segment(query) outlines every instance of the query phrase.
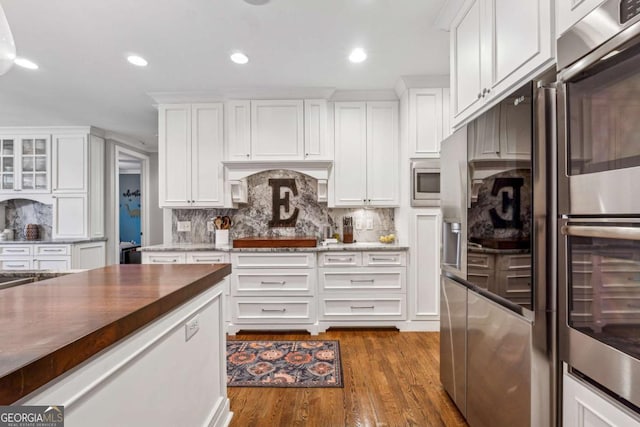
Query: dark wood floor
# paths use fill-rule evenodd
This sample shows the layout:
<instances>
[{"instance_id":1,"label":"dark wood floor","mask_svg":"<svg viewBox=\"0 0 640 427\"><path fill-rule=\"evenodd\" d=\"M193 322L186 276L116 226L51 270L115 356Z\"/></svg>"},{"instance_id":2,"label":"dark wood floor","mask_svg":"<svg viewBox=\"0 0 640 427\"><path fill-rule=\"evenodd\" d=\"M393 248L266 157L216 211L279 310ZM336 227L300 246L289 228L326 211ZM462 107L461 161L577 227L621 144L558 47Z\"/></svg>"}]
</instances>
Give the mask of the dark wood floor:
<instances>
[{"instance_id":1,"label":"dark wood floor","mask_svg":"<svg viewBox=\"0 0 640 427\"><path fill-rule=\"evenodd\" d=\"M320 339L340 340L344 381L344 388L259 388L229 387L228 392L234 416L230 427L267 426L271 427L290 426L430 426L466 426L464 420L446 394L439 382L439 333L428 333L400 332L388 330L350 330L331 331L320 335ZM318 339L307 334L258 334L251 333L234 336L228 339L275 340Z\"/></svg>"}]
</instances>

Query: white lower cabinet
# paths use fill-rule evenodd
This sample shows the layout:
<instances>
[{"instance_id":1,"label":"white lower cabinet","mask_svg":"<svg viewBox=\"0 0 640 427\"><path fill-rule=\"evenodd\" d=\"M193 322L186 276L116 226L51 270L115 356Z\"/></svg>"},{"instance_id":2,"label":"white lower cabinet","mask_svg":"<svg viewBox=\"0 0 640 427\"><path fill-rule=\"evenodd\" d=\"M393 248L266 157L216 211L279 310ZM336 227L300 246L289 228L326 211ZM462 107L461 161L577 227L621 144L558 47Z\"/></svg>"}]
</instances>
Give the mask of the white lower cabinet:
<instances>
[{"instance_id":1,"label":"white lower cabinet","mask_svg":"<svg viewBox=\"0 0 640 427\"><path fill-rule=\"evenodd\" d=\"M385 252L376 251L357 253L327 252L319 255L321 266L318 270L319 284L319 325L322 332L331 326L395 326L401 330L405 328L406 314L406 253L393 251Z\"/></svg>"},{"instance_id":2,"label":"white lower cabinet","mask_svg":"<svg viewBox=\"0 0 640 427\"><path fill-rule=\"evenodd\" d=\"M562 426L567 427L640 427L640 418L620 404L585 382L569 373L564 365L562 391Z\"/></svg>"},{"instance_id":3,"label":"white lower cabinet","mask_svg":"<svg viewBox=\"0 0 640 427\"><path fill-rule=\"evenodd\" d=\"M318 334L315 298L316 292L316 253L307 252L245 252L231 254L233 269L231 277L231 322L228 326L228 333L233 334L240 330L306 329L312 334Z\"/></svg>"},{"instance_id":4,"label":"white lower cabinet","mask_svg":"<svg viewBox=\"0 0 640 427\"><path fill-rule=\"evenodd\" d=\"M409 267L410 275L408 290L409 318L416 330L439 330L439 324L440 243L441 236L440 232L441 214L439 209L414 209L411 215L410 224L411 247Z\"/></svg>"},{"instance_id":5,"label":"white lower cabinet","mask_svg":"<svg viewBox=\"0 0 640 427\"><path fill-rule=\"evenodd\" d=\"M105 240L68 244L28 244L20 245L10 244L0 245L0 265L2 270L38 270L67 271L71 269L89 269L103 267L106 262Z\"/></svg>"}]
</instances>

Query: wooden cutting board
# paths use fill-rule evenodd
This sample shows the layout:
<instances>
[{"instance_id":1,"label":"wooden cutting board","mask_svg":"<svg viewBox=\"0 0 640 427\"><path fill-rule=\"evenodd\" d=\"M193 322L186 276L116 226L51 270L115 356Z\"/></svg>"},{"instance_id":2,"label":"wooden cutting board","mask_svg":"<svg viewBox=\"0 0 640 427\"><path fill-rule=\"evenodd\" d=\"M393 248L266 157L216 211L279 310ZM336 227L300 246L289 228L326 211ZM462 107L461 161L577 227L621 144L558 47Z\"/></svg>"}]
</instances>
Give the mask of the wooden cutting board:
<instances>
[{"instance_id":1,"label":"wooden cutting board","mask_svg":"<svg viewBox=\"0 0 640 427\"><path fill-rule=\"evenodd\" d=\"M279 248L312 247L317 247L317 238L313 237L295 236L297 237L246 237L233 240L233 248Z\"/></svg>"}]
</instances>

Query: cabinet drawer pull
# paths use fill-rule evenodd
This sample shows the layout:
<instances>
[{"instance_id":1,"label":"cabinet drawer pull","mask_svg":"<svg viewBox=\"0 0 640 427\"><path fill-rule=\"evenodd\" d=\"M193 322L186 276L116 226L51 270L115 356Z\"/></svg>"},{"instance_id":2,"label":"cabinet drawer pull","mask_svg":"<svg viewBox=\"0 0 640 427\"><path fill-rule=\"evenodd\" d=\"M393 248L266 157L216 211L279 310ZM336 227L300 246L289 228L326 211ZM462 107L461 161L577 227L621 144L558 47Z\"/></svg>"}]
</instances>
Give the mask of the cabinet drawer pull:
<instances>
[{"instance_id":1,"label":"cabinet drawer pull","mask_svg":"<svg viewBox=\"0 0 640 427\"><path fill-rule=\"evenodd\" d=\"M370 282L372 283L376 280L372 279L350 279L351 283L361 283Z\"/></svg>"},{"instance_id":2,"label":"cabinet drawer pull","mask_svg":"<svg viewBox=\"0 0 640 427\"><path fill-rule=\"evenodd\" d=\"M372 261L389 261L391 262L396 261L396 258L388 258L372 257Z\"/></svg>"},{"instance_id":3,"label":"cabinet drawer pull","mask_svg":"<svg viewBox=\"0 0 640 427\"><path fill-rule=\"evenodd\" d=\"M368 306L353 306L353 305L349 307L352 309L374 309L375 307L374 305Z\"/></svg>"},{"instance_id":4,"label":"cabinet drawer pull","mask_svg":"<svg viewBox=\"0 0 640 427\"><path fill-rule=\"evenodd\" d=\"M26 265L22 264L7 264L7 267L14 268L19 268L26 267Z\"/></svg>"},{"instance_id":5,"label":"cabinet drawer pull","mask_svg":"<svg viewBox=\"0 0 640 427\"><path fill-rule=\"evenodd\" d=\"M194 261L197 262L204 262L221 263L222 261L222 260L218 258L211 259L203 258L194 258Z\"/></svg>"},{"instance_id":6,"label":"cabinet drawer pull","mask_svg":"<svg viewBox=\"0 0 640 427\"><path fill-rule=\"evenodd\" d=\"M348 262L352 260L352 258L348 257L345 257L341 258L327 258L327 261L344 262Z\"/></svg>"},{"instance_id":7,"label":"cabinet drawer pull","mask_svg":"<svg viewBox=\"0 0 640 427\"><path fill-rule=\"evenodd\" d=\"M64 250L60 249L42 249L42 252L61 252Z\"/></svg>"},{"instance_id":8,"label":"cabinet drawer pull","mask_svg":"<svg viewBox=\"0 0 640 427\"><path fill-rule=\"evenodd\" d=\"M264 312L279 312L283 313L286 312L286 308L278 309L268 309L262 308L261 311Z\"/></svg>"},{"instance_id":9,"label":"cabinet drawer pull","mask_svg":"<svg viewBox=\"0 0 640 427\"><path fill-rule=\"evenodd\" d=\"M5 249L5 252L18 253L24 252L24 250L20 249Z\"/></svg>"},{"instance_id":10,"label":"cabinet drawer pull","mask_svg":"<svg viewBox=\"0 0 640 427\"><path fill-rule=\"evenodd\" d=\"M152 262L157 263L161 263L166 262L171 263L175 263L179 260L176 259L166 260L153 259Z\"/></svg>"},{"instance_id":11,"label":"cabinet drawer pull","mask_svg":"<svg viewBox=\"0 0 640 427\"><path fill-rule=\"evenodd\" d=\"M286 281L261 281L260 283L264 285L285 285Z\"/></svg>"}]
</instances>

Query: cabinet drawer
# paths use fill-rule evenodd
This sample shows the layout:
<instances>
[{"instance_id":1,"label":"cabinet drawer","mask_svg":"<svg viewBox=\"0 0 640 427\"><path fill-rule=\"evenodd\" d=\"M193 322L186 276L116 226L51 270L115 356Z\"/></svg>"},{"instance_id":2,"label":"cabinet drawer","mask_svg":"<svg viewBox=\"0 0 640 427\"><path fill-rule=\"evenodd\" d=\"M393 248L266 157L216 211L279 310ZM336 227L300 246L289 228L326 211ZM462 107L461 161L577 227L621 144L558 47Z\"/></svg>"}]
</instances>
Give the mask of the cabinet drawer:
<instances>
[{"instance_id":1,"label":"cabinet drawer","mask_svg":"<svg viewBox=\"0 0 640 427\"><path fill-rule=\"evenodd\" d=\"M36 245L35 248L35 256L44 255L70 255L70 249L69 245Z\"/></svg>"},{"instance_id":2,"label":"cabinet drawer","mask_svg":"<svg viewBox=\"0 0 640 427\"><path fill-rule=\"evenodd\" d=\"M308 253L236 253L232 254L232 262L235 268L311 268L315 267L315 253L310 252Z\"/></svg>"},{"instance_id":3,"label":"cabinet drawer","mask_svg":"<svg viewBox=\"0 0 640 427\"><path fill-rule=\"evenodd\" d=\"M325 295L321 297L321 311L320 318L325 319L358 320L401 320L406 318L405 301L405 296L401 295L378 298L366 298L354 296L338 297Z\"/></svg>"},{"instance_id":4,"label":"cabinet drawer","mask_svg":"<svg viewBox=\"0 0 640 427\"><path fill-rule=\"evenodd\" d=\"M531 255L503 255L499 256L500 262L498 269L505 270L529 270L531 267Z\"/></svg>"},{"instance_id":5,"label":"cabinet drawer","mask_svg":"<svg viewBox=\"0 0 640 427\"><path fill-rule=\"evenodd\" d=\"M495 263L494 258L492 254L467 254L467 262L468 266L473 268L480 269L494 269Z\"/></svg>"},{"instance_id":6,"label":"cabinet drawer","mask_svg":"<svg viewBox=\"0 0 640 427\"><path fill-rule=\"evenodd\" d=\"M0 255L19 256L24 255L28 256L32 254L32 246L24 245L26 246L16 246L12 245L10 246L0 246Z\"/></svg>"},{"instance_id":7,"label":"cabinet drawer","mask_svg":"<svg viewBox=\"0 0 640 427\"><path fill-rule=\"evenodd\" d=\"M1 269L4 270L27 270L32 269L31 260L30 258L24 258L18 257L14 259L8 259L6 258L0 261Z\"/></svg>"},{"instance_id":8,"label":"cabinet drawer","mask_svg":"<svg viewBox=\"0 0 640 427\"><path fill-rule=\"evenodd\" d=\"M240 324L263 323L314 323L315 317L313 302L312 298L263 298L259 299L251 298L234 298L234 305L233 322Z\"/></svg>"},{"instance_id":9,"label":"cabinet drawer","mask_svg":"<svg viewBox=\"0 0 640 427\"><path fill-rule=\"evenodd\" d=\"M469 281L481 288L488 290L490 286L495 280L494 272L475 268L474 270L469 269L467 275Z\"/></svg>"},{"instance_id":10,"label":"cabinet drawer","mask_svg":"<svg viewBox=\"0 0 640 427\"><path fill-rule=\"evenodd\" d=\"M405 273L404 269L396 268L398 269L388 269L382 272L360 271L326 271L321 270L320 275L321 291L335 291L344 290L348 291L359 290L369 290L379 292L404 292L405 288Z\"/></svg>"},{"instance_id":11,"label":"cabinet drawer","mask_svg":"<svg viewBox=\"0 0 640 427\"><path fill-rule=\"evenodd\" d=\"M367 252L363 254L363 265L368 266L406 266L406 256L404 252Z\"/></svg>"},{"instance_id":12,"label":"cabinet drawer","mask_svg":"<svg viewBox=\"0 0 640 427\"><path fill-rule=\"evenodd\" d=\"M170 264L185 263L185 253L170 253L166 252L162 253L147 254L143 253L143 264Z\"/></svg>"},{"instance_id":13,"label":"cabinet drawer","mask_svg":"<svg viewBox=\"0 0 640 427\"><path fill-rule=\"evenodd\" d=\"M227 263L229 262L229 258L227 253L217 252L195 252L191 253L186 253L186 262L189 264L200 264L198 263L208 264Z\"/></svg>"},{"instance_id":14,"label":"cabinet drawer","mask_svg":"<svg viewBox=\"0 0 640 427\"><path fill-rule=\"evenodd\" d=\"M33 270L42 270L65 271L71 268L71 256L43 256L34 260L33 265Z\"/></svg>"},{"instance_id":15,"label":"cabinet drawer","mask_svg":"<svg viewBox=\"0 0 640 427\"><path fill-rule=\"evenodd\" d=\"M321 253L319 262L320 266L338 266L342 267L353 266L362 266L362 252L338 252L336 253Z\"/></svg>"},{"instance_id":16,"label":"cabinet drawer","mask_svg":"<svg viewBox=\"0 0 640 427\"><path fill-rule=\"evenodd\" d=\"M280 295L285 294L296 295L312 295L315 281L315 270L297 269L291 270L287 272L281 272L270 270L257 270L235 272L232 276L233 284L233 291L234 295Z\"/></svg>"}]
</instances>

